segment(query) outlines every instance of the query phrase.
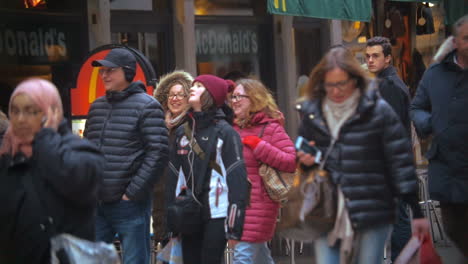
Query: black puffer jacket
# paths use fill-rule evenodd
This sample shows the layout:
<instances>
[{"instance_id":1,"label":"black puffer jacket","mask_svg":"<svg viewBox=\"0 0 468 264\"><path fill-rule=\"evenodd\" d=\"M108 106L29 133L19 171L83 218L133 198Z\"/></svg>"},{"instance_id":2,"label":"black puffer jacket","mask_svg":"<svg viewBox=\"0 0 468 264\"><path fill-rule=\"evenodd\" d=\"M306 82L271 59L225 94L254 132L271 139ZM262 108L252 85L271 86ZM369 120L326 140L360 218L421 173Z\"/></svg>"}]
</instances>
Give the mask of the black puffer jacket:
<instances>
[{"instance_id":1,"label":"black puffer jacket","mask_svg":"<svg viewBox=\"0 0 468 264\"><path fill-rule=\"evenodd\" d=\"M36 134L33 146L33 153L30 160L20 153L13 158L7 154L0 156L0 198L2 205L0 212L0 263L15 263L19 264L34 263L50 263L50 237L59 233L67 233L90 240L94 240L94 216L97 200L98 190L104 158L93 144L71 134L64 121L57 133L50 129L43 129ZM34 185L35 195L30 187Z\"/></svg>"},{"instance_id":2,"label":"black puffer jacket","mask_svg":"<svg viewBox=\"0 0 468 264\"><path fill-rule=\"evenodd\" d=\"M205 220L212 218L221 218L210 215L219 207L215 203L212 195L214 190L210 186L216 176L213 168L208 165L210 158L218 164L225 175L222 175L224 179L221 184L227 183L227 188L222 188L224 195L228 189L226 211L222 212L230 219L227 224L226 228L227 232L226 235L227 239L231 239L240 240L242 235L246 204L249 197L247 175L242 153L242 144L239 135L225 119L225 115L219 108L217 112L198 112L192 113L196 122L195 131L195 137L201 149L205 150L206 159L202 160L198 155L194 155L193 166L193 171L195 186L201 186L201 192L197 193L197 197L203 205L203 216ZM175 144L171 156L169 168L167 191L167 202L168 206L172 204L175 198L175 193L179 175L179 170L182 169L187 181L187 186L192 186L190 175L189 150L188 140L184 133L184 126L177 128ZM210 137L216 125L218 129L216 139ZM208 150L209 146L215 146L217 145L209 142L213 140L217 140L218 147ZM222 194L219 198L220 209L223 204ZM193 125L192 120L188 120L188 124ZM204 179L202 183L200 181L202 174ZM214 159L221 156L220 160Z\"/></svg>"},{"instance_id":3,"label":"black puffer jacket","mask_svg":"<svg viewBox=\"0 0 468 264\"><path fill-rule=\"evenodd\" d=\"M330 155L325 167L331 173L333 181L340 186L346 199L346 205L354 229L361 229L381 224L392 223L395 218L395 199L399 196L404 198L420 216L420 211L417 206L417 184L410 141L399 119L389 105L379 97L376 91L372 90L362 95L356 112L341 128L336 144ZM301 106L302 118L299 134L307 139L316 141L316 145L325 153L331 141L331 136L322 112L320 100L305 101Z\"/></svg>"},{"instance_id":4,"label":"black puffer jacket","mask_svg":"<svg viewBox=\"0 0 468 264\"><path fill-rule=\"evenodd\" d=\"M106 164L103 177L103 186L101 190L100 199L105 202L118 201L125 194L132 200L149 199L154 185L159 176L163 174L168 158L168 142L167 129L164 122L164 114L160 104L152 97L145 93L145 86L140 82L135 82L121 92L109 92L104 96L97 99L91 106L85 128L84 136L96 144L103 153L106 159Z\"/></svg>"}]
</instances>

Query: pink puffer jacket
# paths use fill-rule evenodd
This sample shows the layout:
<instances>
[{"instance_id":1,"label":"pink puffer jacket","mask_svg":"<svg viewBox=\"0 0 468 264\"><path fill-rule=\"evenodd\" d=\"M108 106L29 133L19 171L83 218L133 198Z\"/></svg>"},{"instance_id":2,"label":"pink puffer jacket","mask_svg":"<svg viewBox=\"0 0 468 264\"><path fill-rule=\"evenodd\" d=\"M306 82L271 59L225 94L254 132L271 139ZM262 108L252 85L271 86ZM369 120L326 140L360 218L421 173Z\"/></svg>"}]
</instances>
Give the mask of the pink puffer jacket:
<instances>
[{"instance_id":1,"label":"pink puffer jacket","mask_svg":"<svg viewBox=\"0 0 468 264\"><path fill-rule=\"evenodd\" d=\"M291 140L284 130L282 120L273 119L262 113L258 113L251 120L252 125L247 128L241 128L235 124L234 128L240 134L241 138L254 135L258 136L266 124L262 140L253 151L248 146L244 145L243 149L243 153L248 175L252 185L250 204L246 211L242 240L248 242L264 242L270 240L274 235L276 220L278 214L279 204L271 200L266 191L262 180L258 173L259 165L260 161L269 165L281 171L292 172L296 169L295 158L295 151L294 146Z\"/></svg>"}]
</instances>

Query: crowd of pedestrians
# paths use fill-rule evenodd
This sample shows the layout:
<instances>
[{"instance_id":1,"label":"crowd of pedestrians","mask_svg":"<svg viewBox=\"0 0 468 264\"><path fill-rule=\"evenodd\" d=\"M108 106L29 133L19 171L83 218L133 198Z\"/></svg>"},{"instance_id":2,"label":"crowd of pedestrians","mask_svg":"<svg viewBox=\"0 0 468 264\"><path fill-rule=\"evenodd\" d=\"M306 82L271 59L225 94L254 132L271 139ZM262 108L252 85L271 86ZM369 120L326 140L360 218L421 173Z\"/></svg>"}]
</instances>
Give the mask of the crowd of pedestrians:
<instances>
[{"instance_id":1,"label":"crowd of pedestrians","mask_svg":"<svg viewBox=\"0 0 468 264\"><path fill-rule=\"evenodd\" d=\"M7 117L0 112L0 199L3 205L0 215L0 263L51 263L50 238L63 233L93 241L120 241L123 263L149 263L151 250L150 224L152 215L154 239L163 243L174 240L181 244L184 264L220 264L227 246L233 249L233 264L274 263L268 244L273 237L281 206L288 206L272 199L258 168L264 163L279 172L307 174L318 166L315 154L298 151L284 128L285 119L268 88L257 78L241 76L233 81L206 74L193 77L185 71L175 71L161 77L153 96L147 94L145 84L134 79L138 61L128 48L114 48L101 60L92 61L92 66L97 68L106 93L92 103L87 118L83 140L71 133L63 116L62 102L56 87L50 81L34 78L21 82L11 95ZM314 240L315 263L382 263L386 239L391 237L392 261L396 258L411 236L422 238L429 236L429 225L419 206L418 187L411 138L411 119L420 138L432 135L433 143L427 155L429 162L429 187L432 199L440 201L444 228L455 244L467 258L468 186L468 118L462 114L468 110L468 14L455 23L450 49L425 72L412 102L407 88L391 64L391 45L385 37L374 37L368 41L365 50L368 73L345 46L332 46L311 72L304 89L305 100L299 104L300 119L298 135L327 156L323 167L336 187L336 218L332 229ZM67 254L59 252L60 263L67 263Z\"/></svg>"}]
</instances>

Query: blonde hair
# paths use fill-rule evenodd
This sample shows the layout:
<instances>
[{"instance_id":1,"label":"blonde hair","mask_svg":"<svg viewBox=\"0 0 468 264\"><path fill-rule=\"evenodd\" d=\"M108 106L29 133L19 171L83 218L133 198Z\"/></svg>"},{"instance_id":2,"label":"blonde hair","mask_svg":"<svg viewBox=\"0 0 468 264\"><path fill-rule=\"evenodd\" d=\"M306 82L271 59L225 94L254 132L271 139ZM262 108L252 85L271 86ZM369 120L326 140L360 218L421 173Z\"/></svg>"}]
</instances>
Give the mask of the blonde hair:
<instances>
[{"instance_id":1,"label":"blonde hair","mask_svg":"<svg viewBox=\"0 0 468 264\"><path fill-rule=\"evenodd\" d=\"M251 102L249 112L246 118L242 120L236 120L240 126L248 126L253 115L259 112L263 112L268 116L275 119L280 119L282 116L276 103L271 92L267 88L261 81L251 78L244 78L246 79L241 79L236 82L236 86L238 85L242 85Z\"/></svg>"}]
</instances>

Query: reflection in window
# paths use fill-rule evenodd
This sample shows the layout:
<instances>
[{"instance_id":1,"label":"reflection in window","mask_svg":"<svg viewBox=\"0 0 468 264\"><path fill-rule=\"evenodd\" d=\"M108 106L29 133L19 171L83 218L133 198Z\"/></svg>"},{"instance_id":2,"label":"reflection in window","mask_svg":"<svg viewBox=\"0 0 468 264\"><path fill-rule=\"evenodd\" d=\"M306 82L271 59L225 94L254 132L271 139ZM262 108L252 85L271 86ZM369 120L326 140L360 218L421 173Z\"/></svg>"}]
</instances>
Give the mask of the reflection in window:
<instances>
[{"instance_id":1,"label":"reflection in window","mask_svg":"<svg viewBox=\"0 0 468 264\"><path fill-rule=\"evenodd\" d=\"M46 8L46 0L24 0L24 4L25 8Z\"/></svg>"}]
</instances>

